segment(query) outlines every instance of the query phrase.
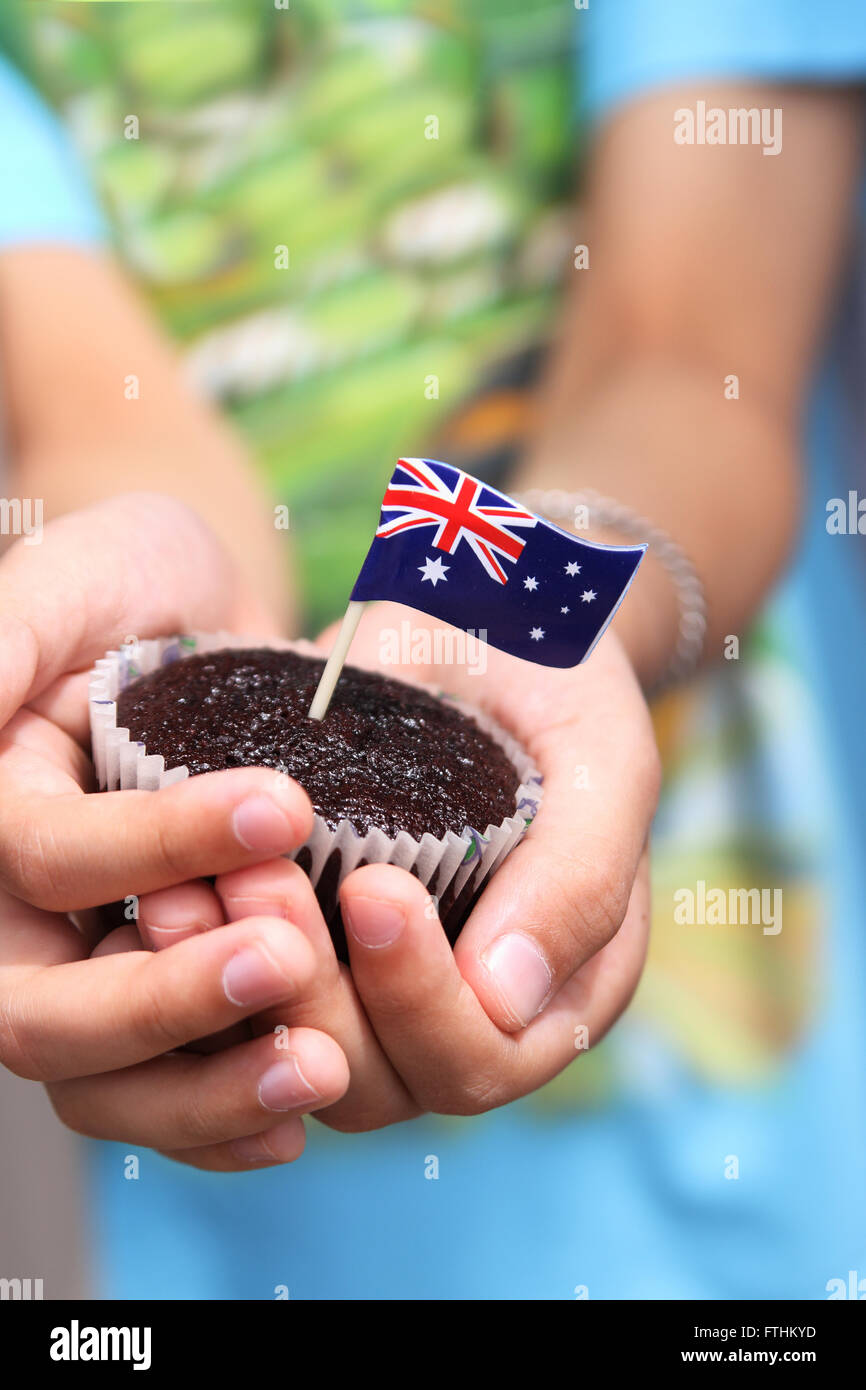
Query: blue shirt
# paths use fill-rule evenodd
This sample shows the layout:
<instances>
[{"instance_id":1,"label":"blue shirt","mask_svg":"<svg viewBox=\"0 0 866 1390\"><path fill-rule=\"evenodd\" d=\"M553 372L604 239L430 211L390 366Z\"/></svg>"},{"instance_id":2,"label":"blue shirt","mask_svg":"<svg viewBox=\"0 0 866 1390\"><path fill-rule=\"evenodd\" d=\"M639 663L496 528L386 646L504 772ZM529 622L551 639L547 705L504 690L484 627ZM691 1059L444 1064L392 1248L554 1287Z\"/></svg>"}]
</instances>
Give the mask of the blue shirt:
<instances>
[{"instance_id":1,"label":"blue shirt","mask_svg":"<svg viewBox=\"0 0 866 1390\"><path fill-rule=\"evenodd\" d=\"M49 111L9 63L0 56L0 129L4 132L0 149L0 247L55 242L88 246L98 245L105 236L105 228L72 145Z\"/></svg>"}]
</instances>

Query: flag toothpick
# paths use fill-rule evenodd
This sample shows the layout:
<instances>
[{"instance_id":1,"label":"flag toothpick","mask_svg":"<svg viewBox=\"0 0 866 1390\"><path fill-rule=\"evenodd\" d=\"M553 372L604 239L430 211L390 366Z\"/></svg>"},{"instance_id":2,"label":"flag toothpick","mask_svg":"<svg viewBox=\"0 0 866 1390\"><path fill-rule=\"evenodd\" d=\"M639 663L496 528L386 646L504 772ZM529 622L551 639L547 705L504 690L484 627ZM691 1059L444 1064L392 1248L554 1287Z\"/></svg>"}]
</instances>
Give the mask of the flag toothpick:
<instances>
[{"instance_id":1,"label":"flag toothpick","mask_svg":"<svg viewBox=\"0 0 866 1390\"><path fill-rule=\"evenodd\" d=\"M627 592L647 548L646 544L614 546L587 541L558 527L500 491L445 462L419 458L399 458L382 500L379 524L355 584L341 626L309 711L310 719L324 718L366 603L378 600L396 602L479 636L491 646L523 660L550 667L571 668L585 660L603 634Z\"/></svg>"},{"instance_id":2,"label":"flag toothpick","mask_svg":"<svg viewBox=\"0 0 866 1390\"><path fill-rule=\"evenodd\" d=\"M308 718L322 720L328 708L362 615L367 605L365 602L350 601L343 619L333 647L326 663L309 710Z\"/></svg>"}]
</instances>

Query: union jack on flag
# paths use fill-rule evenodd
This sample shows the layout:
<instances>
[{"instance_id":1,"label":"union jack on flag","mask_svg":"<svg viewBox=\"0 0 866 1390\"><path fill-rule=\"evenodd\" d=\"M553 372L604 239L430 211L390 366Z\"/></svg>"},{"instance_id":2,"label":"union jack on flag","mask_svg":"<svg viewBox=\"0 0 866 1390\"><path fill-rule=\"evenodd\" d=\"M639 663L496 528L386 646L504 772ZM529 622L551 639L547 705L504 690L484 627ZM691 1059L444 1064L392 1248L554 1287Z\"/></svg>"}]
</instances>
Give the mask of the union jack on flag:
<instances>
[{"instance_id":1,"label":"union jack on flag","mask_svg":"<svg viewBox=\"0 0 866 1390\"><path fill-rule=\"evenodd\" d=\"M400 459L383 499L382 513L398 513L395 517L381 523L375 537L387 538L413 528L433 526L436 530L428 544L453 555L461 541L466 541L492 579L501 584L507 583L507 575L496 555L513 563L518 560L524 548L524 540L512 534L512 527L536 527L539 518L502 495L495 504L482 505L481 499L487 488L478 480L447 465L437 465L439 473L429 461L421 459ZM453 479L444 474L445 467ZM398 481L398 473L405 476Z\"/></svg>"},{"instance_id":2,"label":"union jack on flag","mask_svg":"<svg viewBox=\"0 0 866 1390\"><path fill-rule=\"evenodd\" d=\"M384 495L379 525L351 595L353 602L387 598L439 618L511 654L541 664L569 668L585 659L607 626L632 581L647 546L608 546L582 540L527 510L510 497L448 464L431 459L400 458Z\"/></svg>"}]
</instances>

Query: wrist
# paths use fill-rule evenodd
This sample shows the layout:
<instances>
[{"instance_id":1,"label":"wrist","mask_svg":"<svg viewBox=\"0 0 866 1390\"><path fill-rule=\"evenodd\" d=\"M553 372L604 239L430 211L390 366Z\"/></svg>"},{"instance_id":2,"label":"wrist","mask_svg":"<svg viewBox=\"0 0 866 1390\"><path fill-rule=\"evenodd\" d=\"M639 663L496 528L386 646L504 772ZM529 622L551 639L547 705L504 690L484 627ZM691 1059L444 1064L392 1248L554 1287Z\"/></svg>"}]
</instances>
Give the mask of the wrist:
<instances>
[{"instance_id":1,"label":"wrist","mask_svg":"<svg viewBox=\"0 0 866 1390\"><path fill-rule=\"evenodd\" d=\"M591 489L574 492L533 490L521 496L524 503L540 515L587 542L615 546L646 543L647 550L635 578L612 622L644 688L650 691L689 675L700 659L706 622L703 588L693 567L679 545L668 534L619 500L602 496Z\"/></svg>"},{"instance_id":2,"label":"wrist","mask_svg":"<svg viewBox=\"0 0 866 1390\"><path fill-rule=\"evenodd\" d=\"M616 631L644 690L649 692L662 681L676 653L679 628L679 608L671 579L650 549L642 562L633 583L612 622L612 629ZM610 531L586 536L610 544L622 544L622 537L615 537Z\"/></svg>"}]
</instances>

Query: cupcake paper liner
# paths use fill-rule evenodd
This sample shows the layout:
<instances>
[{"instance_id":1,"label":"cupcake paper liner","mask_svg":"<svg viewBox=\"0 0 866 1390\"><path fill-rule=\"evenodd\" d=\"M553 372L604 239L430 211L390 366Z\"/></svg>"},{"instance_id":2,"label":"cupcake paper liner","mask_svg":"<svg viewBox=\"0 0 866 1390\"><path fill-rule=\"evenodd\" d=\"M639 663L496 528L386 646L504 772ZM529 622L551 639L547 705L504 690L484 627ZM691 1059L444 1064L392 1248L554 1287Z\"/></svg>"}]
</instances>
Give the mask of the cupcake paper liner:
<instances>
[{"instance_id":1,"label":"cupcake paper liner","mask_svg":"<svg viewBox=\"0 0 866 1390\"><path fill-rule=\"evenodd\" d=\"M466 703L425 685L421 687L454 705L501 745L520 778L513 815L498 825L488 825L483 832L466 826L462 835L451 832L440 838L427 833L418 840L405 831L393 838L377 828L361 836L348 819L332 829L316 814L312 833L303 846L288 857L297 861L309 876L330 926L338 913L338 887L353 869L367 863L392 863L413 873L437 901L442 924L452 939L469 904L522 837L537 812L541 797L541 776L520 744L487 715ZM270 642L223 632L214 634L197 633L147 640L131 640L95 663L88 687L93 760L100 790L159 789L190 776L186 766L166 768L162 756L148 754L143 743L131 740L128 729L117 727L117 696L135 679L184 657L223 649L268 646L322 659L322 653L307 642Z\"/></svg>"}]
</instances>

